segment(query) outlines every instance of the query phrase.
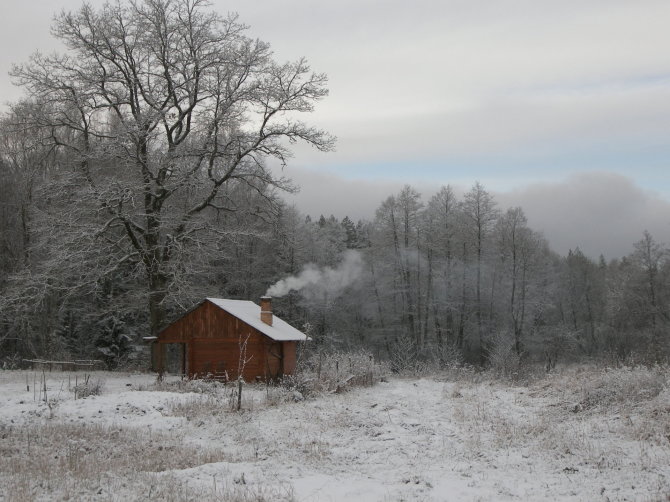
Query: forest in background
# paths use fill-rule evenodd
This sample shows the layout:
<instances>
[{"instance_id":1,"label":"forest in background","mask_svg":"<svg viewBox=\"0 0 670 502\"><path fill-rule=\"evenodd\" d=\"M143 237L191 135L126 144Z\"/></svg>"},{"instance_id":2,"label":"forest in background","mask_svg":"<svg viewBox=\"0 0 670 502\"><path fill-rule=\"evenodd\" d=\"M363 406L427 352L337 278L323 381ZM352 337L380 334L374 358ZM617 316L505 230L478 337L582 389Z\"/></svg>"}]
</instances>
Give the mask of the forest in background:
<instances>
[{"instance_id":1,"label":"forest in background","mask_svg":"<svg viewBox=\"0 0 670 502\"><path fill-rule=\"evenodd\" d=\"M314 350L367 350L403 369L425 362L447 365L460 361L481 365L493 364L513 373L523 361L542 362L549 371L559 360L568 361L605 358L621 361L658 362L667 360L670 275L667 250L645 231L629 256L609 261L591 259L577 248L564 257L552 252L542 234L528 227L522 208L499 209L490 194L478 183L459 200L449 186L443 187L425 203L410 185L383 201L371 221L306 216L284 202L269 186L258 190L232 183L225 189L239 210L212 218L221 233L186 247L183 258L172 268L165 304L169 321L208 296L257 300L276 282L293 276L298 288L274 298L274 312L311 336ZM124 260L94 228L102 223L94 206L83 210L80 199L72 209L75 188L60 187L57 175L44 173L31 180L22 179L26 172L13 170L2 164L2 263L0 283L2 355L5 366L32 357L104 359L109 366L148 363L140 338L150 332L146 302L146 276L136 262Z\"/></svg>"},{"instance_id":2,"label":"forest in background","mask_svg":"<svg viewBox=\"0 0 670 502\"><path fill-rule=\"evenodd\" d=\"M646 362L667 361L670 289L668 250L643 229L631 255L611 261L593 260L576 248L564 257L552 252L542 234L528 227L522 207L502 208L479 182L460 197L448 185L426 200L409 185L381 202L370 221L308 216L281 201L281 191L295 188L267 165L286 164L294 142L303 142L325 152L334 148L333 136L298 119L327 94L327 76L312 71L304 59L283 63L275 61L268 45L245 35L246 27L233 16L224 18L208 10L203 2L182 0L149 1L105 6L99 12L89 6L55 17L53 32L68 48L70 56L38 55L11 71L14 81L26 89L28 98L12 105L0 124L0 357L5 368L17 365L24 358L101 358L112 368L125 365L146 366L149 362L142 341L207 296L256 300L280 281L294 277L301 288L275 295L274 313L309 333L313 350L353 350L363 347L400 370L427 363L445 365L460 361L516 372L524 361L542 362L549 371L558 361L600 358Z\"/></svg>"}]
</instances>

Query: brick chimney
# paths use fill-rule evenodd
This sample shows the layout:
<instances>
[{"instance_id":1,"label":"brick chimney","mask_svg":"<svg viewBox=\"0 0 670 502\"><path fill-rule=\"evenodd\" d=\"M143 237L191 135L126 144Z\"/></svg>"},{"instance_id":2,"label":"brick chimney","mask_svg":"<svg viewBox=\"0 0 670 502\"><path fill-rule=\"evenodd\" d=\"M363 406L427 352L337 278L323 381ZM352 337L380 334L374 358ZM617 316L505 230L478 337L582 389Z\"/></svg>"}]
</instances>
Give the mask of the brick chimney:
<instances>
[{"instance_id":1,"label":"brick chimney","mask_svg":"<svg viewBox=\"0 0 670 502\"><path fill-rule=\"evenodd\" d=\"M272 298L268 296L264 296L260 298L260 303L261 311L260 315L261 321L271 326L272 326L273 322L272 303L271 304Z\"/></svg>"}]
</instances>

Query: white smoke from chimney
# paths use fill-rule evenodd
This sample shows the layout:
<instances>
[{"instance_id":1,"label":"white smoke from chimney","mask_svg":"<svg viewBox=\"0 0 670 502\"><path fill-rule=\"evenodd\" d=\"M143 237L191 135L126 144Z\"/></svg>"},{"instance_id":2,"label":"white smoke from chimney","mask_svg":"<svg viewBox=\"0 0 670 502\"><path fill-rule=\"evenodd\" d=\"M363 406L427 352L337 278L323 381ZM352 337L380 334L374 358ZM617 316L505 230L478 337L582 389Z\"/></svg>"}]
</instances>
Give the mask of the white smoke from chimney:
<instances>
[{"instance_id":1,"label":"white smoke from chimney","mask_svg":"<svg viewBox=\"0 0 670 502\"><path fill-rule=\"evenodd\" d=\"M291 291L300 291L307 288L316 290L321 293L326 293L330 295L335 295L354 283L361 277L364 269L363 259L361 253L355 250L348 250L343 253L342 262L334 268L328 267L322 268L310 263L304 266L299 274L282 279L268 289L266 295L274 297L284 296Z\"/></svg>"}]
</instances>

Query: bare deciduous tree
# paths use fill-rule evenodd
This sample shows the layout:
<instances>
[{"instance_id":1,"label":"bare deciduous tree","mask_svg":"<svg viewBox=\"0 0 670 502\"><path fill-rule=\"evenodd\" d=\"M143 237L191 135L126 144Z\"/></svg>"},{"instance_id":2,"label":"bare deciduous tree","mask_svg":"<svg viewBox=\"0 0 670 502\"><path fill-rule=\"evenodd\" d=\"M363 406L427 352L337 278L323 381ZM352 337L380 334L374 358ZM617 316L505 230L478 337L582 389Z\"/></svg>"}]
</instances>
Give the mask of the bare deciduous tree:
<instances>
[{"instance_id":1,"label":"bare deciduous tree","mask_svg":"<svg viewBox=\"0 0 670 502\"><path fill-rule=\"evenodd\" d=\"M479 182L476 182L470 191L465 194L463 202L463 211L468 223L468 227L474 241L477 262L476 267L476 305L477 327L480 357L480 363L484 364L484 335L482 321L481 287L482 283L482 260L486 242L498 216L498 212L495 201Z\"/></svg>"},{"instance_id":2,"label":"bare deciduous tree","mask_svg":"<svg viewBox=\"0 0 670 502\"><path fill-rule=\"evenodd\" d=\"M430 200L425 211L425 223L427 235L427 258L429 270L428 277L430 302L426 302L427 306L431 304L433 312L436 338L438 346L442 346L445 340L450 343L454 343L454 314L456 309L452 300L454 296L453 287L453 279L454 257L456 249L458 205L455 195L451 186L443 187ZM442 260L441 281L435 286L436 294L432 294L433 275L438 275L438 273L433 274L433 264ZM439 303L438 298L443 298L444 322L444 338L442 319L438 307Z\"/></svg>"},{"instance_id":3,"label":"bare deciduous tree","mask_svg":"<svg viewBox=\"0 0 670 502\"><path fill-rule=\"evenodd\" d=\"M497 225L498 243L503 270L509 280L509 290L508 309L514 341L514 348L517 355L522 355L522 342L527 313L527 300L529 284L532 270L542 253L545 243L543 238L527 226L527 220L523 211L519 206L507 210L498 220Z\"/></svg>"},{"instance_id":4,"label":"bare deciduous tree","mask_svg":"<svg viewBox=\"0 0 670 502\"><path fill-rule=\"evenodd\" d=\"M13 67L12 76L36 101L41 111L33 117L33 125L47 131L50 143L68 156L69 166L96 202L100 213L99 233L119 235L119 262L133 261L141 265L147 287L151 331L155 335L164 321L164 303L176 271L171 267L184 247L199 243L200 236L225 231L212 224L214 214L238 210L224 188L231 184L291 187L285 178L276 178L264 163L269 157L284 164L291 153L290 144L302 140L322 151L333 149L334 137L297 119L299 113L312 111L315 102L327 95L325 75L312 72L304 59L282 65L274 61L268 44L249 38L235 15L224 18L206 9L204 0L143 0L107 4L98 11L86 3L76 12L64 12L56 17L52 33L68 47L67 54L47 56L35 53L28 64Z\"/></svg>"}]
</instances>

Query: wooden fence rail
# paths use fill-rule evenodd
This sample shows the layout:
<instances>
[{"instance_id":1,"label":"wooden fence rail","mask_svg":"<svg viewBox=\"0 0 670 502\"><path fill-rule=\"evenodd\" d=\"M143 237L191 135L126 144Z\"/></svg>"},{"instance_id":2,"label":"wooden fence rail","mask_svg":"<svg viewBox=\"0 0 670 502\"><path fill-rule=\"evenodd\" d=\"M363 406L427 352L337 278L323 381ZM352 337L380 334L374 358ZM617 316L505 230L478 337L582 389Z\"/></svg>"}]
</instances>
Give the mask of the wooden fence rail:
<instances>
[{"instance_id":1,"label":"wooden fence rail","mask_svg":"<svg viewBox=\"0 0 670 502\"><path fill-rule=\"evenodd\" d=\"M60 367L61 371L76 371L79 369L98 369L103 365L103 361L99 360L82 360L62 361L38 359L22 359L23 363L30 364L31 369L47 369L51 372L55 366L56 368Z\"/></svg>"}]
</instances>

